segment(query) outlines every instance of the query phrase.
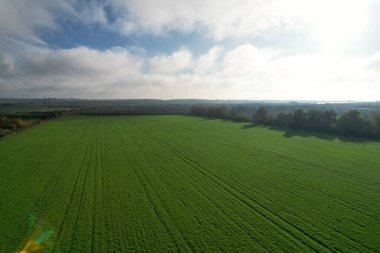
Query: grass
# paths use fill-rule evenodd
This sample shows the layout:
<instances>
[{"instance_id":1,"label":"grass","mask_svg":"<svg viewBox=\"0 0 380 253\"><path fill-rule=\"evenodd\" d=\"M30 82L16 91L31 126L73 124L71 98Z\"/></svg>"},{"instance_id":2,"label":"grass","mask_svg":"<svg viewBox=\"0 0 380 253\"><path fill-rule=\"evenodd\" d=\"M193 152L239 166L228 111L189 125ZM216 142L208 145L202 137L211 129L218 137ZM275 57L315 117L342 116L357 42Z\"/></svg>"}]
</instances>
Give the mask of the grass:
<instances>
[{"instance_id":1,"label":"grass","mask_svg":"<svg viewBox=\"0 0 380 253\"><path fill-rule=\"evenodd\" d=\"M318 138L313 136L286 136L284 131L255 127L245 128L246 124L179 116L80 116L57 119L0 141L0 252L14 252L22 250L29 241L40 246L40 252L87 252L168 251L195 252L216 251L243 252L378 252L380 248L380 143Z\"/></svg>"}]
</instances>

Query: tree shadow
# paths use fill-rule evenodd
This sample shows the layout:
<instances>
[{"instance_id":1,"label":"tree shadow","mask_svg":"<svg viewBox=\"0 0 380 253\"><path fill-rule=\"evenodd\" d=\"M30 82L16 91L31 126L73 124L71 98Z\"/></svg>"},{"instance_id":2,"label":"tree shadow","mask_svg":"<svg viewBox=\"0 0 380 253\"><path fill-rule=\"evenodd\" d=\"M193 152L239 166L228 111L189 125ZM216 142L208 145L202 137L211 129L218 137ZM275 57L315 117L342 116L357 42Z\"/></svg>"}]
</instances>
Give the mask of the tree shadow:
<instances>
[{"instance_id":1,"label":"tree shadow","mask_svg":"<svg viewBox=\"0 0 380 253\"><path fill-rule=\"evenodd\" d=\"M192 117L198 119L200 121L208 121L219 120L221 119L212 118L204 116L193 115L189 115L187 116Z\"/></svg>"},{"instance_id":2,"label":"tree shadow","mask_svg":"<svg viewBox=\"0 0 380 253\"><path fill-rule=\"evenodd\" d=\"M361 137L345 136L340 135L336 137L343 142L347 142L364 143L372 143L379 142L379 139L372 139L364 137Z\"/></svg>"},{"instance_id":3,"label":"tree shadow","mask_svg":"<svg viewBox=\"0 0 380 253\"><path fill-rule=\"evenodd\" d=\"M309 130L304 130L287 128L275 126L262 125L260 124L250 122L240 121L225 119L212 118L197 116L198 119L202 121L208 121L217 120L220 122L227 122L231 123L242 124L241 129L249 129L259 127L265 128L269 130L272 130L284 132L282 136L286 138L299 137L315 137L322 140L333 141L337 139L343 142L364 143L379 142L379 139L375 139L362 137L350 136L337 133L329 132L320 132Z\"/></svg>"},{"instance_id":4,"label":"tree shadow","mask_svg":"<svg viewBox=\"0 0 380 253\"><path fill-rule=\"evenodd\" d=\"M242 121L230 119L224 118L211 118L198 116L199 120L204 121L212 121L212 120L221 122L225 122L237 124L250 123L249 121Z\"/></svg>"},{"instance_id":5,"label":"tree shadow","mask_svg":"<svg viewBox=\"0 0 380 253\"><path fill-rule=\"evenodd\" d=\"M200 117L199 117L201 121L208 121L217 120L214 118Z\"/></svg>"},{"instance_id":6,"label":"tree shadow","mask_svg":"<svg viewBox=\"0 0 380 253\"><path fill-rule=\"evenodd\" d=\"M231 120L227 119L224 119L220 121L222 122L226 122L238 124L248 123L250 122L245 121Z\"/></svg>"},{"instance_id":7,"label":"tree shadow","mask_svg":"<svg viewBox=\"0 0 380 253\"><path fill-rule=\"evenodd\" d=\"M320 133L312 131L299 130L291 129L285 129L285 133L282 135L287 138L291 138L296 136L305 137L316 137L316 138L325 140L332 141L338 138L338 136L326 133Z\"/></svg>"},{"instance_id":8,"label":"tree shadow","mask_svg":"<svg viewBox=\"0 0 380 253\"><path fill-rule=\"evenodd\" d=\"M287 138L291 138L296 136L303 137L317 137L315 138L331 141L336 140L336 139L343 142L364 143L374 142L378 142L379 141L375 139L371 139L363 137L358 137L352 136L342 135L338 133L327 133L312 131L307 130L287 129L283 129L281 130L285 130L285 133L282 135Z\"/></svg>"},{"instance_id":9,"label":"tree shadow","mask_svg":"<svg viewBox=\"0 0 380 253\"><path fill-rule=\"evenodd\" d=\"M253 123L248 123L250 124L246 124L241 127L241 129L248 129L257 127L260 125Z\"/></svg>"},{"instance_id":10,"label":"tree shadow","mask_svg":"<svg viewBox=\"0 0 380 253\"><path fill-rule=\"evenodd\" d=\"M276 126L267 126L253 123L249 123L242 126L241 129L248 129L258 127L262 127L271 130L284 132L282 136L286 138L299 137L314 137L320 139L329 141L333 141L337 139L343 142L366 143L373 142L377 142L380 140L361 137L349 136L336 133L328 133L320 132L309 130L305 130L285 128Z\"/></svg>"}]
</instances>

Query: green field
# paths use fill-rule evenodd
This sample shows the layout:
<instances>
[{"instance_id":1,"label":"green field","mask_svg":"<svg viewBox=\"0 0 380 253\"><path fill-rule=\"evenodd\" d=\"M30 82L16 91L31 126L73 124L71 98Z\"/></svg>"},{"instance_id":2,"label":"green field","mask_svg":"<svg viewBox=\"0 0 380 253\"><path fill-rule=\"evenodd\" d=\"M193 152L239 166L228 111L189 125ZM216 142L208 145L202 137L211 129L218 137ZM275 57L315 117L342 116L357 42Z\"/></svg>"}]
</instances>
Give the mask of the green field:
<instances>
[{"instance_id":1,"label":"green field","mask_svg":"<svg viewBox=\"0 0 380 253\"><path fill-rule=\"evenodd\" d=\"M39 252L122 252L145 251L164 252L216 252L380 252L380 143L289 135L282 131L258 127L247 127L247 123L238 123L181 116L83 116L57 119L0 140L0 252L20 252L28 241L41 242Z\"/></svg>"}]
</instances>

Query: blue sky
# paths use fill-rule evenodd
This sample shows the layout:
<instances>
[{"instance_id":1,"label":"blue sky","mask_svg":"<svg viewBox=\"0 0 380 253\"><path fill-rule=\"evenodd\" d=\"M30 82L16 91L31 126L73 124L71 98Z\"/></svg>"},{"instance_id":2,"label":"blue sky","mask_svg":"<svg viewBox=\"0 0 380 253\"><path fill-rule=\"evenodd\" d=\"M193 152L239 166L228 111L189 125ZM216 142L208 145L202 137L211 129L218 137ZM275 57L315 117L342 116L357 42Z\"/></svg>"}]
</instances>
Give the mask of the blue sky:
<instances>
[{"instance_id":1,"label":"blue sky","mask_svg":"<svg viewBox=\"0 0 380 253\"><path fill-rule=\"evenodd\" d=\"M163 99L180 98L335 100L380 100L380 20L380 3L376 0L226 0L222 2L215 0L174 1L128 0L85 1L73 0L52 1L3 0L0 12L0 97L44 97L111 98L159 98Z\"/></svg>"}]
</instances>

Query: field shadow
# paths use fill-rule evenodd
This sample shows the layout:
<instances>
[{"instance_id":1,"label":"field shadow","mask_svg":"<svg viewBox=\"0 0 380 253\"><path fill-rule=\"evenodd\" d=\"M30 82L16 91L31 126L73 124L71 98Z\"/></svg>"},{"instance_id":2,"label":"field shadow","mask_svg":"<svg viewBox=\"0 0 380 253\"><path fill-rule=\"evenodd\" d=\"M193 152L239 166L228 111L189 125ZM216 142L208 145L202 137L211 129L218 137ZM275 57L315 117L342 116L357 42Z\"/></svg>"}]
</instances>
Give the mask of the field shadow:
<instances>
[{"instance_id":1,"label":"field shadow","mask_svg":"<svg viewBox=\"0 0 380 253\"><path fill-rule=\"evenodd\" d=\"M260 125L253 123L248 123L250 124L246 124L241 127L241 129L248 129L257 127Z\"/></svg>"},{"instance_id":2,"label":"field shadow","mask_svg":"<svg viewBox=\"0 0 380 253\"><path fill-rule=\"evenodd\" d=\"M200 119L199 120L203 121L207 121L218 120L214 118L200 117L196 117Z\"/></svg>"},{"instance_id":3,"label":"field shadow","mask_svg":"<svg viewBox=\"0 0 380 253\"><path fill-rule=\"evenodd\" d=\"M232 122L236 123L237 122L226 120L227 119L214 118L208 117L198 116L194 116L190 115L190 116L195 118L199 120L200 121L213 121L226 122L230 122L234 123Z\"/></svg>"},{"instance_id":4,"label":"field shadow","mask_svg":"<svg viewBox=\"0 0 380 253\"><path fill-rule=\"evenodd\" d=\"M338 140L342 142L362 143L377 142L379 140L364 138L365 137L346 136L336 133L327 133L304 130L288 129L282 129L286 132L282 135L287 138L291 138L296 136L303 137L316 137L316 138L329 141Z\"/></svg>"},{"instance_id":5,"label":"field shadow","mask_svg":"<svg viewBox=\"0 0 380 253\"><path fill-rule=\"evenodd\" d=\"M338 140L343 142L366 143L373 142L377 142L379 141L375 139L371 139L362 137L346 136L335 133L327 133L319 132L308 130L299 130L295 129L283 128L275 126L269 126L261 125L253 123L249 123L242 126L241 129L249 129L257 127L262 127L271 130L284 132L282 136L286 138L299 137L313 137L324 140L331 141Z\"/></svg>"},{"instance_id":6,"label":"field shadow","mask_svg":"<svg viewBox=\"0 0 380 253\"><path fill-rule=\"evenodd\" d=\"M311 131L298 130L292 129L286 129L285 133L282 135L287 138L291 138L296 136L305 137L316 137L316 138L325 140L332 141L338 138L339 137L331 134L324 133L320 133Z\"/></svg>"},{"instance_id":7,"label":"field shadow","mask_svg":"<svg viewBox=\"0 0 380 253\"><path fill-rule=\"evenodd\" d=\"M319 139L327 140L329 141L338 140L342 142L363 143L371 143L379 142L379 140L378 139L374 139L363 137L345 135L337 133L327 133L319 132L308 130L285 129L284 129L281 129L286 132L282 135L287 138L291 138L296 136L305 137L315 137Z\"/></svg>"},{"instance_id":8,"label":"field shadow","mask_svg":"<svg viewBox=\"0 0 380 253\"><path fill-rule=\"evenodd\" d=\"M244 121L232 120L226 119L222 119L221 122L226 122L238 124L248 123L250 122Z\"/></svg>"},{"instance_id":9,"label":"field shadow","mask_svg":"<svg viewBox=\"0 0 380 253\"><path fill-rule=\"evenodd\" d=\"M195 118L196 118L200 121L212 121L225 122L239 124L246 123L250 123L247 121L241 121L228 119L216 118L211 118L199 116L191 116Z\"/></svg>"},{"instance_id":10,"label":"field shadow","mask_svg":"<svg viewBox=\"0 0 380 253\"><path fill-rule=\"evenodd\" d=\"M202 117L196 116L201 121L213 121L226 122L238 124L243 124L240 129L250 129L258 127L267 129L272 130L284 132L282 136L286 138L299 137L313 137L324 140L331 141L338 140L344 142L362 143L379 142L379 139L372 139L363 137L359 137L343 135L336 133L328 133L318 132L310 130L302 130L286 128L279 127L275 126L271 126L261 125L256 123L240 121L225 119L210 118L206 117Z\"/></svg>"}]
</instances>

